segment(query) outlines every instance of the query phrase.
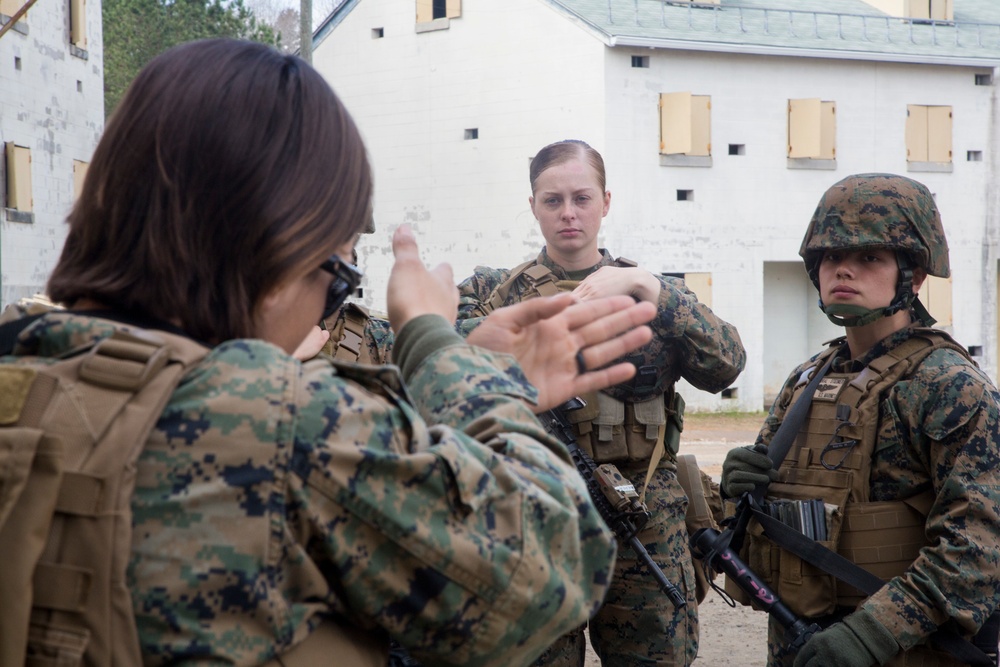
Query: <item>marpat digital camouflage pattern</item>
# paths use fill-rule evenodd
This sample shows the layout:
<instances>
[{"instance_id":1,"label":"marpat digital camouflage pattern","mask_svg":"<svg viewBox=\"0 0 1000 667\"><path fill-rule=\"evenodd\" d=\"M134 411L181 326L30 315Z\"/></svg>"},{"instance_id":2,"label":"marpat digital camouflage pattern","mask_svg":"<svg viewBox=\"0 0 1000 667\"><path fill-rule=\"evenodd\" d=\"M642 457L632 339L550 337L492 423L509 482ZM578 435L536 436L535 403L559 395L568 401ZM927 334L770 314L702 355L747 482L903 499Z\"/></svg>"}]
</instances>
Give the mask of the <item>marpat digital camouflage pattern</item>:
<instances>
[{"instance_id":1,"label":"marpat digital camouflage pattern","mask_svg":"<svg viewBox=\"0 0 1000 667\"><path fill-rule=\"evenodd\" d=\"M661 285L657 315L649 325L653 332L653 341L624 358L638 367L651 366L657 369L656 385L639 390L627 383L604 391L622 401L640 401L665 392L682 377L698 389L716 393L728 387L745 367L746 355L736 327L719 318L689 290L681 279L657 275ZM468 335L483 319L470 316L477 304L484 303L494 289L509 277L510 270L477 266L473 274L459 285L460 300L457 327L460 334ZM537 295L528 292L529 282L522 279L513 285L504 306L516 303ZM543 248L536 261L549 268L559 280L570 280L567 272L550 259ZM602 260L591 269L591 273L601 267L615 265L615 260L606 249L601 249Z\"/></svg>"},{"instance_id":2,"label":"marpat digital camouflage pattern","mask_svg":"<svg viewBox=\"0 0 1000 667\"><path fill-rule=\"evenodd\" d=\"M696 583L684 519L688 502L671 463L664 458L646 490L645 501L653 517L639 535L641 542L666 576L687 597L686 606L676 609L626 544L620 548L612 586L605 604L590 623L590 635L604 667L643 665L690 665L698 651ZM656 383L639 389L629 382L604 391L622 401L644 400L667 392L682 377L697 388L716 393L729 386L743 369L746 355L736 328L719 318L676 278L657 276L661 284L657 316L650 324L654 340L626 358L637 366L656 367ZM473 275L459 285L460 297L458 331L467 336L483 319L474 315L495 289L510 277L510 270L478 266ZM582 667L585 648L583 628L559 639L535 665L539 667ZM617 467L641 491L645 485L648 462ZM528 281L520 279L512 286L505 305L536 296ZM559 279L570 280L569 274L549 258L543 248L536 261L548 267ZM615 265L615 258L601 248L602 260L590 270Z\"/></svg>"},{"instance_id":3,"label":"marpat digital camouflage pattern","mask_svg":"<svg viewBox=\"0 0 1000 667\"><path fill-rule=\"evenodd\" d=\"M304 639L322 619L332 617L358 629L399 640L417 658L434 665L512 665L529 663L556 637L587 620L607 591L615 554L613 536L597 514L563 447L546 434L527 406L537 395L510 358L458 344L435 351L414 370L406 391L396 368L338 365L323 357L302 364L261 340L231 340L218 346L182 380L154 430L138 464L130 583L146 666L181 663L259 665ZM27 328L14 354L55 357L110 334L116 323L78 315L52 313Z\"/></svg>"},{"instance_id":4,"label":"marpat digital camouflage pattern","mask_svg":"<svg viewBox=\"0 0 1000 667\"><path fill-rule=\"evenodd\" d=\"M940 625L953 618L962 634L971 637L1000 603L1000 393L980 369L953 350L943 349L931 353L914 371L892 387L881 400L876 443L870 478L870 501L906 500L931 489L935 499L926 522L926 534L933 546L923 548L904 576L896 577L861 604L891 632L904 650L913 647ZM812 359L793 370L766 419L757 441L768 445L791 406L792 391L802 372L813 364ZM913 335L908 327L886 338L858 360L839 357L832 368L834 372L857 373ZM793 659L783 641L784 629L772 622L769 631L769 667L791 667ZM934 665L951 664L944 658Z\"/></svg>"},{"instance_id":5,"label":"marpat digital camouflage pattern","mask_svg":"<svg viewBox=\"0 0 1000 667\"><path fill-rule=\"evenodd\" d=\"M944 278L950 275L947 244L940 215L931 193L923 184L908 178L892 174L871 173L849 176L830 187L823 195L814 213L799 251L811 279L818 289L818 266L824 252L828 250L844 250L860 248L888 248L907 252L918 265L926 269L929 274Z\"/></svg>"}]
</instances>

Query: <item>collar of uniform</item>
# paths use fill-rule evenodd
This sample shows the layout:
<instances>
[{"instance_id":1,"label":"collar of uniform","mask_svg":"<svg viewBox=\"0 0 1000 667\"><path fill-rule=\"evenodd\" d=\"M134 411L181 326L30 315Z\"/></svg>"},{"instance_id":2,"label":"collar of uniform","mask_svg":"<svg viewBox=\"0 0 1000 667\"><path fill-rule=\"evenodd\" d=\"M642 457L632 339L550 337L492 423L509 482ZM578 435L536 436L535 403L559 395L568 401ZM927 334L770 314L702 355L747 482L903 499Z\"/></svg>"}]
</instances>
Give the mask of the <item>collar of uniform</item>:
<instances>
[{"instance_id":1,"label":"collar of uniform","mask_svg":"<svg viewBox=\"0 0 1000 667\"><path fill-rule=\"evenodd\" d=\"M886 354L913 336L915 323L911 323L910 325L891 334L877 343L861 358L854 360L841 358L847 353L848 347L844 345L833 365L833 369L837 372L859 372L874 360Z\"/></svg>"}]
</instances>

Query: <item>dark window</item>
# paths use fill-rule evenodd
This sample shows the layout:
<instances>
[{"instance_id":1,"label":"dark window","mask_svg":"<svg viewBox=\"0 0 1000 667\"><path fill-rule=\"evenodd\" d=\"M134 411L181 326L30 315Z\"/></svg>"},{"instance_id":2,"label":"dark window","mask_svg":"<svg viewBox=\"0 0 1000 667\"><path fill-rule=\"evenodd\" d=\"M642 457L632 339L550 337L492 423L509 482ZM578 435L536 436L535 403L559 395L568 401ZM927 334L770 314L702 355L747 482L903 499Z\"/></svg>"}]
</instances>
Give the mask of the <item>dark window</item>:
<instances>
[{"instance_id":1,"label":"dark window","mask_svg":"<svg viewBox=\"0 0 1000 667\"><path fill-rule=\"evenodd\" d=\"M745 145L741 144L729 144L728 149L728 155L745 155Z\"/></svg>"},{"instance_id":2,"label":"dark window","mask_svg":"<svg viewBox=\"0 0 1000 667\"><path fill-rule=\"evenodd\" d=\"M677 201L694 201L694 194L693 190L677 190Z\"/></svg>"},{"instance_id":3,"label":"dark window","mask_svg":"<svg viewBox=\"0 0 1000 667\"><path fill-rule=\"evenodd\" d=\"M464 137L467 140L473 140L478 139L478 128L470 128L466 129L465 128Z\"/></svg>"},{"instance_id":4,"label":"dark window","mask_svg":"<svg viewBox=\"0 0 1000 667\"><path fill-rule=\"evenodd\" d=\"M631 66L634 68L649 68L649 56L640 56L632 55L631 58Z\"/></svg>"},{"instance_id":5,"label":"dark window","mask_svg":"<svg viewBox=\"0 0 1000 667\"><path fill-rule=\"evenodd\" d=\"M987 86L992 85L993 81L993 75L990 73L986 73L984 74L975 74L975 85L983 86Z\"/></svg>"},{"instance_id":6,"label":"dark window","mask_svg":"<svg viewBox=\"0 0 1000 667\"><path fill-rule=\"evenodd\" d=\"M379 39L384 37L384 29L380 27L378 28L372 28L371 34L373 39Z\"/></svg>"},{"instance_id":7,"label":"dark window","mask_svg":"<svg viewBox=\"0 0 1000 667\"><path fill-rule=\"evenodd\" d=\"M433 0L432 18L434 19L445 18L447 14L447 0Z\"/></svg>"}]
</instances>

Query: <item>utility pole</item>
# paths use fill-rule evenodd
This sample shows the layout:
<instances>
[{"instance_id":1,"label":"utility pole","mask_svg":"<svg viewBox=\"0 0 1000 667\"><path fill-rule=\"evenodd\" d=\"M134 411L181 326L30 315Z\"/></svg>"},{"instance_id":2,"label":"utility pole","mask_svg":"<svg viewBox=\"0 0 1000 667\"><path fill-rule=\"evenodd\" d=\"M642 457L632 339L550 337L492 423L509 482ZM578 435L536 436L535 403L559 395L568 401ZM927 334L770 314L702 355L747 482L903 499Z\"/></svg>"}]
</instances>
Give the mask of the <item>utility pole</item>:
<instances>
[{"instance_id":1,"label":"utility pole","mask_svg":"<svg viewBox=\"0 0 1000 667\"><path fill-rule=\"evenodd\" d=\"M300 57L308 63L312 65L312 0L300 0L300 46L299 53Z\"/></svg>"}]
</instances>

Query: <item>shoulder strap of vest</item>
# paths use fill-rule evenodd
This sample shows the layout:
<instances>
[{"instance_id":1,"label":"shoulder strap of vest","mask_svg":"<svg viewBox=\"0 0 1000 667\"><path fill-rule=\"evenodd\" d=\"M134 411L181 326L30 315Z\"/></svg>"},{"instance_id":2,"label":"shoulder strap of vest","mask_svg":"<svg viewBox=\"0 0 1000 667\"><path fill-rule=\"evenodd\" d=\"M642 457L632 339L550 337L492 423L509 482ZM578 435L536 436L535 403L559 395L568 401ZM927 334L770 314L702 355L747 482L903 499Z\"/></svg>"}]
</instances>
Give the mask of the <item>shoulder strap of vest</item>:
<instances>
[{"instance_id":1,"label":"shoulder strap of vest","mask_svg":"<svg viewBox=\"0 0 1000 667\"><path fill-rule=\"evenodd\" d=\"M511 288L523 274L530 279L533 285L537 287L546 276L550 276L548 283L551 282L551 270L533 259L523 263L512 269L507 279L493 290L481 307L484 316L503 306L508 298Z\"/></svg>"},{"instance_id":2,"label":"shoulder strap of vest","mask_svg":"<svg viewBox=\"0 0 1000 667\"><path fill-rule=\"evenodd\" d=\"M25 664L23 656L29 641L28 617L32 619L30 639L42 655L74 637L80 637L78 648L88 664L142 664L125 572L131 547L131 499L135 482L134 465L152 429L185 370L207 354L207 348L180 336L153 331L117 332L82 353L54 364L3 364L0 369L21 374L17 403L7 405L0 441L21 443L16 465L21 482L0 495L0 544L19 544L16 553L4 549L4 567L0 573L0 585L6 601L0 614L6 622L0 622L0 664ZM7 482L13 471L5 466ZM9 374L5 381L17 383Z\"/></svg>"},{"instance_id":3,"label":"shoulder strap of vest","mask_svg":"<svg viewBox=\"0 0 1000 667\"><path fill-rule=\"evenodd\" d=\"M873 360L849 382L841 401L854 406L863 395L871 391L878 391L885 385L893 384L902 377L913 372L929 354L939 349L951 349L972 361L966 349L960 345L944 332L928 328L917 328L914 335L891 350L886 354Z\"/></svg>"}]
</instances>

